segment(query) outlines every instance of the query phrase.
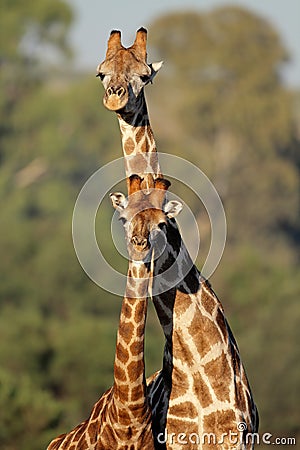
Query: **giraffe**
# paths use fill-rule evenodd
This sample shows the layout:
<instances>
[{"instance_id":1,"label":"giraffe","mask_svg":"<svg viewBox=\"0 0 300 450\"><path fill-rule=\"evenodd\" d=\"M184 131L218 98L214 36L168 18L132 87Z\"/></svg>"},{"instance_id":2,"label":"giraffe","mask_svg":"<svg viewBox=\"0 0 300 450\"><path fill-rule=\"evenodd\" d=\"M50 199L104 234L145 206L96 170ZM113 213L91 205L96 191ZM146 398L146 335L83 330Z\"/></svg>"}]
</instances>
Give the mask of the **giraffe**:
<instances>
[{"instance_id":1,"label":"giraffe","mask_svg":"<svg viewBox=\"0 0 300 450\"><path fill-rule=\"evenodd\" d=\"M142 189L153 189L153 179L160 177L161 173L157 154L157 150L153 132L150 123L144 91L145 86L151 83L162 66L162 62L148 64L146 47L147 39L147 30L142 27L136 33L135 41L131 47L125 48L121 43L121 32L117 30L111 31L108 42L105 60L98 65L96 71L104 87L103 105L109 110L116 112L120 129L128 192L130 188L130 175L139 174L143 178ZM151 397L155 392L156 404L161 406L161 411L155 414L163 424L167 415L168 395L162 378L163 373L158 371L147 380L147 384L151 384L153 393L147 392ZM170 359L165 348L164 365L170 364ZM154 422L153 429L158 427ZM161 423L158 429L164 428Z\"/></svg>"},{"instance_id":2,"label":"giraffe","mask_svg":"<svg viewBox=\"0 0 300 450\"><path fill-rule=\"evenodd\" d=\"M129 262L125 295L123 299L117 336L114 370L114 385L104 393L94 406L88 419L81 423L70 432L59 436L50 443L46 450L112 450L154 450L154 441L152 431L151 411L146 394L145 366L144 361L144 337L148 296L148 288L151 277L150 264L143 264L138 257L138 253L134 253L134 249L128 246ZM145 243L139 242L137 247L141 249ZM130 195L134 195L134 186L131 187Z\"/></svg>"},{"instance_id":3,"label":"giraffe","mask_svg":"<svg viewBox=\"0 0 300 450\"><path fill-rule=\"evenodd\" d=\"M181 203L176 201L165 202L165 195L170 183L162 178L157 178L149 192L141 189L142 179L137 175L132 175L129 182L135 184L136 195L127 198L121 193L111 194L113 206L117 209L124 224L127 242L143 242L143 257L145 261L149 252L154 252L154 265L151 291L154 304L166 338L165 364L159 376L154 378L148 387L154 394L150 399L152 411L153 428L156 448L177 449L253 449L253 439L258 427L258 415L249 384L233 334L225 317L223 307L209 284L195 267L183 242L175 220L182 207ZM168 392L168 402L166 418L157 417L165 407L158 404L166 399L160 395L155 399L155 392L164 383L164 392Z\"/></svg>"},{"instance_id":4,"label":"giraffe","mask_svg":"<svg viewBox=\"0 0 300 450\"><path fill-rule=\"evenodd\" d=\"M110 35L108 42L105 60L97 66L97 76L101 80L105 90L103 101L104 106L108 109L116 112L120 128L127 183L131 174L138 174L144 179L143 188L151 188L151 173L154 178L161 176L153 132L150 124L144 92L144 86L152 82L155 76L162 66L162 62L146 64L147 55L146 51L147 31L142 27L137 31L134 43L131 47L125 48L121 43L121 31L113 30Z\"/></svg>"}]
</instances>

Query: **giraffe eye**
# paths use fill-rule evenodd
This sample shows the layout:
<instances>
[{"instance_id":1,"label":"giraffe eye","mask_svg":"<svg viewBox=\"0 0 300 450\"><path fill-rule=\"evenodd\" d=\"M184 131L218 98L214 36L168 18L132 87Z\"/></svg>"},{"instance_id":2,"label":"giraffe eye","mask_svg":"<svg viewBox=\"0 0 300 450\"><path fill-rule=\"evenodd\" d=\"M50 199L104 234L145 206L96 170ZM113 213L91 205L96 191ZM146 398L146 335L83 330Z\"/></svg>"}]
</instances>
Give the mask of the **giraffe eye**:
<instances>
[{"instance_id":1,"label":"giraffe eye","mask_svg":"<svg viewBox=\"0 0 300 450\"><path fill-rule=\"evenodd\" d=\"M95 76L98 77L99 77L102 82L105 76L105 74L101 72L100 72Z\"/></svg>"},{"instance_id":2,"label":"giraffe eye","mask_svg":"<svg viewBox=\"0 0 300 450\"><path fill-rule=\"evenodd\" d=\"M126 223L126 219L123 217L119 217L118 221L119 220L123 225Z\"/></svg>"},{"instance_id":3,"label":"giraffe eye","mask_svg":"<svg viewBox=\"0 0 300 450\"><path fill-rule=\"evenodd\" d=\"M141 75L140 78L143 83L147 83L145 82L149 81L149 75Z\"/></svg>"}]
</instances>

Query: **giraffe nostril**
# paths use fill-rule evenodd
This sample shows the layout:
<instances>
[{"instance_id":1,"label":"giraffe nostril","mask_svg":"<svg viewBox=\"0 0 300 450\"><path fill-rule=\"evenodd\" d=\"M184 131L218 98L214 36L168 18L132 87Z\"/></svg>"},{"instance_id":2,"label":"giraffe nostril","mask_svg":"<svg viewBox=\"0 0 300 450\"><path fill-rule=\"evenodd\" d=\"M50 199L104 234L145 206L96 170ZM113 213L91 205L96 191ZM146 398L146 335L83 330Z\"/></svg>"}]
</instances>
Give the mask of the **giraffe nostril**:
<instances>
[{"instance_id":1,"label":"giraffe nostril","mask_svg":"<svg viewBox=\"0 0 300 450\"><path fill-rule=\"evenodd\" d=\"M106 91L107 96L110 96L114 94L118 97L120 98L125 95L126 91L124 87L120 86L115 87L113 86L109 86Z\"/></svg>"},{"instance_id":2,"label":"giraffe nostril","mask_svg":"<svg viewBox=\"0 0 300 450\"><path fill-rule=\"evenodd\" d=\"M147 247L147 239L142 239L139 245L140 245L141 248L144 249Z\"/></svg>"},{"instance_id":3,"label":"giraffe nostril","mask_svg":"<svg viewBox=\"0 0 300 450\"><path fill-rule=\"evenodd\" d=\"M125 89L122 87L120 87L120 88L116 90L116 94L120 99L125 93Z\"/></svg>"}]
</instances>

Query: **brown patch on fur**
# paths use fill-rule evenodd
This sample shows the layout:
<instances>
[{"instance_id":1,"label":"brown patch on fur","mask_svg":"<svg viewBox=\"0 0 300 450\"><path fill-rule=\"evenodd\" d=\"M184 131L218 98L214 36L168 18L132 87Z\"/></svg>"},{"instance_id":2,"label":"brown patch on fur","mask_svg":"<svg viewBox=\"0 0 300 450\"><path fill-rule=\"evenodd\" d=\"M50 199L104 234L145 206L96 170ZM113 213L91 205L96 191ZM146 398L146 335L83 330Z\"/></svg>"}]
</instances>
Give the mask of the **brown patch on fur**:
<instances>
[{"instance_id":1,"label":"brown patch on fur","mask_svg":"<svg viewBox=\"0 0 300 450\"><path fill-rule=\"evenodd\" d=\"M119 330L120 335L124 340L126 344L129 344L130 340L131 340L134 329L134 326L130 323L124 323L120 325Z\"/></svg>"},{"instance_id":2,"label":"brown patch on fur","mask_svg":"<svg viewBox=\"0 0 300 450\"><path fill-rule=\"evenodd\" d=\"M208 406L212 403L212 398L208 387L204 381L200 373L198 372L193 375L193 390L196 396L199 400L202 407L204 408Z\"/></svg>"},{"instance_id":3,"label":"brown patch on fur","mask_svg":"<svg viewBox=\"0 0 300 450\"><path fill-rule=\"evenodd\" d=\"M131 195L139 190L141 182L139 178L134 176L131 176L130 179L130 187L131 187L130 191L130 195ZM139 274L139 271L137 267L133 266L132 269L132 277L134 278L138 278ZM136 280L134 280L134 283L136 283Z\"/></svg>"},{"instance_id":4,"label":"brown patch on fur","mask_svg":"<svg viewBox=\"0 0 300 450\"><path fill-rule=\"evenodd\" d=\"M231 370L224 352L218 357L205 365L204 369L206 374L215 393L217 398L221 401L230 401L230 396L229 385L228 381L231 377Z\"/></svg>"},{"instance_id":5,"label":"brown patch on fur","mask_svg":"<svg viewBox=\"0 0 300 450\"><path fill-rule=\"evenodd\" d=\"M129 354L127 349L123 347L123 345L119 343L117 349L117 354L118 360L125 364L128 360L129 358Z\"/></svg>"},{"instance_id":6,"label":"brown patch on fur","mask_svg":"<svg viewBox=\"0 0 300 450\"><path fill-rule=\"evenodd\" d=\"M142 336L144 333L144 324L142 324L138 326L136 330L136 335L138 336Z\"/></svg>"},{"instance_id":7,"label":"brown patch on fur","mask_svg":"<svg viewBox=\"0 0 300 450\"><path fill-rule=\"evenodd\" d=\"M219 308L216 315L216 323L217 323L226 342L228 342L228 331L225 318L223 313Z\"/></svg>"},{"instance_id":8,"label":"brown patch on fur","mask_svg":"<svg viewBox=\"0 0 300 450\"><path fill-rule=\"evenodd\" d=\"M92 420L99 417L99 414L102 408L102 402L98 401L94 406L94 408L92 412L91 417Z\"/></svg>"},{"instance_id":9,"label":"brown patch on fur","mask_svg":"<svg viewBox=\"0 0 300 450\"><path fill-rule=\"evenodd\" d=\"M143 300L137 300L136 303L136 307L135 311L134 318L135 323L139 323L141 320L142 317L143 319L146 313L146 302Z\"/></svg>"},{"instance_id":10,"label":"brown patch on fur","mask_svg":"<svg viewBox=\"0 0 300 450\"><path fill-rule=\"evenodd\" d=\"M181 292L177 292L175 300L174 309L174 313L178 316L180 316L186 312L186 311L190 306L192 302L190 296Z\"/></svg>"},{"instance_id":11,"label":"brown patch on fur","mask_svg":"<svg viewBox=\"0 0 300 450\"><path fill-rule=\"evenodd\" d=\"M129 396L129 389L128 384L125 383L121 385L119 383L117 388L115 388L115 394L116 398L118 397L121 402L128 402Z\"/></svg>"},{"instance_id":12,"label":"brown patch on fur","mask_svg":"<svg viewBox=\"0 0 300 450\"><path fill-rule=\"evenodd\" d=\"M145 131L144 127L139 127L135 135L137 144L139 143L144 136L145 132Z\"/></svg>"},{"instance_id":13,"label":"brown patch on fur","mask_svg":"<svg viewBox=\"0 0 300 450\"><path fill-rule=\"evenodd\" d=\"M182 330L180 329L173 332L173 337L172 341L173 345L173 352L176 356L176 358L181 359L179 360L186 362L188 366L192 367L194 359L193 355L185 341L184 337L182 334Z\"/></svg>"},{"instance_id":14,"label":"brown patch on fur","mask_svg":"<svg viewBox=\"0 0 300 450\"><path fill-rule=\"evenodd\" d=\"M87 430L90 438L91 443L96 442L97 436L98 426L97 422L91 422Z\"/></svg>"},{"instance_id":15,"label":"brown patch on fur","mask_svg":"<svg viewBox=\"0 0 300 450\"><path fill-rule=\"evenodd\" d=\"M204 316L199 313L195 317L188 328L188 331L192 338L199 354L203 357L208 353L212 346L220 341L221 339L220 333L215 325L211 320Z\"/></svg>"},{"instance_id":16,"label":"brown patch on fur","mask_svg":"<svg viewBox=\"0 0 300 450\"><path fill-rule=\"evenodd\" d=\"M132 387L131 396L131 401L135 402L145 396L144 395L143 387L144 386L140 385L133 388Z\"/></svg>"},{"instance_id":17,"label":"brown patch on fur","mask_svg":"<svg viewBox=\"0 0 300 450\"><path fill-rule=\"evenodd\" d=\"M190 417L188 418L195 418L198 416L198 412L194 405L190 402L183 402L181 403L173 406L169 408L168 414L172 414L180 418Z\"/></svg>"},{"instance_id":18,"label":"brown patch on fur","mask_svg":"<svg viewBox=\"0 0 300 450\"><path fill-rule=\"evenodd\" d=\"M86 422L84 422L80 424L73 430L74 432L73 439L72 439L74 442L79 440L78 439L81 437L83 431L84 431L86 426Z\"/></svg>"},{"instance_id":19,"label":"brown patch on fur","mask_svg":"<svg viewBox=\"0 0 300 450\"><path fill-rule=\"evenodd\" d=\"M112 434L112 430L110 425L109 424L105 424L102 430L101 429L100 441L102 445L102 447L102 448L106 448L103 445L107 445L108 447L106 447L109 448L109 444L111 442L112 438L111 439ZM99 448L101 449L101 445L100 444ZM96 446L98 447L98 445Z\"/></svg>"},{"instance_id":20,"label":"brown patch on fur","mask_svg":"<svg viewBox=\"0 0 300 450\"><path fill-rule=\"evenodd\" d=\"M198 434L198 427L196 423L191 423L193 422L177 419L169 418L167 421L167 426L168 434L169 438L171 438L171 434L175 432L173 444L178 443L178 439L184 439L183 435L181 438L180 433L185 433L185 436L187 444L189 444L189 436L191 436L191 434ZM182 449L187 448L187 449L191 449L192 447L190 445L186 445L181 442L182 446ZM197 448L199 447L194 447Z\"/></svg>"},{"instance_id":21,"label":"brown patch on fur","mask_svg":"<svg viewBox=\"0 0 300 450\"><path fill-rule=\"evenodd\" d=\"M206 290L202 289L201 290L201 303L206 311L207 311L211 316L216 306L216 302L214 296L209 294Z\"/></svg>"},{"instance_id":22,"label":"brown patch on fur","mask_svg":"<svg viewBox=\"0 0 300 450\"><path fill-rule=\"evenodd\" d=\"M236 432L236 420L235 413L231 410L224 410L220 411L216 411L204 417L203 422L203 427L208 434L210 432L215 434L217 439L224 433L229 433L229 431Z\"/></svg>"},{"instance_id":23,"label":"brown patch on fur","mask_svg":"<svg viewBox=\"0 0 300 450\"><path fill-rule=\"evenodd\" d=\"M142 343L138 342L134 342L130 347L130 352L132 356L138 356L140 353L142 349Z\"/></svg>"},{"instance_id":24,"label":"brown patch on fur","mask_svg":"<svg viewBox=\"0 0 300 450\"><path fill-rule=\"evenodd\" d=\"M245 397L245 394L244 389L242 383L238 381L236 384L236 392L237 390L236 399L236 406L239 410L244 411L248 410L247 409L247 401Z\"/></svg>"},{"instance_id":25,"label":"brown patch on fur","mask_svg":"<svg viewBox=\"0 0 300 450\"><path fill-rule=\"evenodd\" d=\"M189 384L188 379L184 372L177 368L175 368L174 367L172 376L173 380L173 386L171 394L171 396L173 399L182 395L188 390L189 386Z\"/></svg>"},{"instance_id":26,"label":"brown patch on fur","mask_svg":"<svg viewBox=\"0 0 300 450\"><path fill-rule=\"evenodd\" d=\"M119 415L118 420L120 425L130 425L131 421L130 416L128 413L127 409L124 408L120 408L119 411Z\"/></svg>"},{"instance_id":27,"label":"brown patch on fur","mask_svg":"<svg viewBox=\"0 0 300 450\"><path fill-rule=\"evenodd\" d=\"M127 371L129 379L132 382L136 380L138 375L140 375L137 372L137 366L138 362L134 361L127 366Z\"/></svg>"},{"instance_id":28,"label":"brown patch on fur","mask_svg":"<svg viewBox=\"0 0 300 450\"><path fill-rule=\"evenodd\" d=\"M76 449L81 450L88 450L89 447L85 436L86 435L82 435L78 442L77 447L76 445Z\"/></svg>"},{"instance_id":29,"label":"brown patch on fur","mask_svg":"<svg viewBox=\"0 0 300 450\"><path fill-rule=\"evenodd\" d=\"M119 381L124 382L127 380L125 371L120 367L116 364L115 363L114 374L115 378Z\"/></svg>"},{"instance_id":30,"label":"brown patch on fur","mask_svg":"<svg viewBox=\"0 0 300 450\"><path fill-rule=\"evenodd\" d=\"M133 140L129 137L124 144L124 148L125 152L128 156L130 154L134 151L135 147L135 144Z\"/></svg>"},{"instance_id":31,"label":"brown patch on fur","mask_svg":"<svg viewBox=\"0 0 300 450\"><path fill-rule=\"evenodd\" d=\"M127 319L131 318L132 313L132 309L131 305L128 304L128 301L124 306L123 304L122 312L125 318L126 317Z\"/></svg>"},{"instance_id":32,"label":"brown patch on fur","mask_svg":"<svg viewBox=\"0 0 300 450\"><path fill-rule=\"evenodd\" d=\"M131 172L136 174L140 174L144 173L147 167L147 163L143 155L144 154L136 154L130 161L126 161L131 170Z\"/></svg>"}]
</instances>

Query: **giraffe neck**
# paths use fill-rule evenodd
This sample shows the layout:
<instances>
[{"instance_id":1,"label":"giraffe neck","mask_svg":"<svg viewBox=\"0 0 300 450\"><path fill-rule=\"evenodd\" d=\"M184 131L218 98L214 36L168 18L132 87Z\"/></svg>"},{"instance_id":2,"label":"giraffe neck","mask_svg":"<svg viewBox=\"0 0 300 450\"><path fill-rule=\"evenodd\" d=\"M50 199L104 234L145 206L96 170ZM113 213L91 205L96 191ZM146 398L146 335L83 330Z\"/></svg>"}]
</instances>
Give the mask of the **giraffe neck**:
<instances>
[{"instance_id":1,"label":"giraffe neck","mask_svg":"<svg viewBox=\"0 0 300 450\"><path fill-rule=\"evenodd\" d=\"M181 237L175 220L167 227L166 244L164 251L155 262L152 289L153 302L160 322L166 339L163 363L163 369L166 385L171 385L171 381L173 366L173 358L174 354L173 343L174 319L174 310L177 291L188 292L192 289L195 293L199 289L200 283L199 273L193 263Z\"/></svg>"},{"instance_id":2,"label":"giraffe neck","mask_svg":"<svg viewBox=\"0 0 300 450\"><path fill-rule=\"evenodd\" d=\"M76 427L69 433L60 435L49 444L47 450L80 449L88 450L94 448L113 448L117 450L122 450L127 447L134 450L144 448L148 450L154 450L154 446L151 425L151 411L146 398L145 368L144 361L144 337L147 307L148 282L150 274L144 264L129 262L125 295L122 302L116 347L114 370L114 385L105 392L94 406L88 419Z\"/></svg>"},{"instance_id":3,"label":"giraffe neck","mask_svg":"<svg viewBox=\"0 0 300 450\"><path fill-rule=\"evenodd\" d=\"M127 181L131 174L138 174L144 181L143 188L147 188L151 187L153 182L152 177L156 178L161 176L156 146L152 129L150 124L144 92L142 90L137 99L134 112L127 113L123 111L117 114L121 133L123 153L125 160L125 170Z\"/></svg>"},{"instance_id":4,"label":"giraffe neck","mask_svg":"<svg viewBox=\"0 0 300 450\"><path fill-rule=\"evenodd\" d=\"M148 409L146 397L145 367L144 360L144 338L147 308L147 302L149 274L145 265L140 263L129 262L126 290L121 309L119 326L117 336L114 370L114 376L113 395L115 407L121 411L132 421L137 421L142 423L148 413Z\"/></svg>"},{"instance_id":5,"label":"giraffe neck","mask_svg":"<svg viewBox=\"0 0 300 450\"><path fill-rule=\"evenodd\" d=\"M222 306L208 283L193 264L188 252L182 240L175 221L167 225L166 238L167 243L164 251L155 262L154 279L152 290L154 304L167 341L165 358L169 358L164 367L169 393L167 421L166 426L169 432L176 431L177 419L184 420L182 413L184 408L189 421L182 423L182 428L192 433L218 432L215 424L221 424L220 429L225 432L229 429L236 433L236 425L240 422L245 422L249 433L256 430L256 410L247 378L239 354L238 348L229 326L225 318ZM159 291L162 287L167 290L161 293Z\"/></svg>"}]
</instances>

